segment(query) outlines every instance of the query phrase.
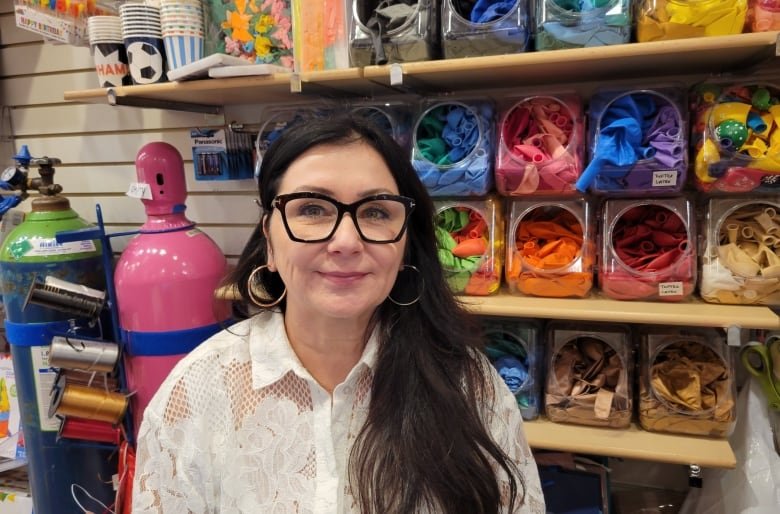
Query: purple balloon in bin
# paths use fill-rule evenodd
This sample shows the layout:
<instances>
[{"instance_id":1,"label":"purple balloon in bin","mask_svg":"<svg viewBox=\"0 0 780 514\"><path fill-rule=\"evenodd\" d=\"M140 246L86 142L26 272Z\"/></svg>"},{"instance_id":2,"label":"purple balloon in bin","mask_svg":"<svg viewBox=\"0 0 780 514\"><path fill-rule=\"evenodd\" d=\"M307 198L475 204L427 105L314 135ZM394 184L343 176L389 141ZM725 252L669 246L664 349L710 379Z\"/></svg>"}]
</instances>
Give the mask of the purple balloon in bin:
<instances>
[{"instance_id":1,"label":"purple balloon in bin","mask_svg":"<svg viewBox=\"0 0 780 514\"><path fill-rule=\"evenodd\" d=\"M675 89L635 90L621 92L604 92L595 94L590 100L589 163L576 184L577 190L612 195L645 193L662 194L678 193L684 186L688 166L687 145L687 116L681 106L685 104L683 91Z\"/></svg>"}]
</instances>

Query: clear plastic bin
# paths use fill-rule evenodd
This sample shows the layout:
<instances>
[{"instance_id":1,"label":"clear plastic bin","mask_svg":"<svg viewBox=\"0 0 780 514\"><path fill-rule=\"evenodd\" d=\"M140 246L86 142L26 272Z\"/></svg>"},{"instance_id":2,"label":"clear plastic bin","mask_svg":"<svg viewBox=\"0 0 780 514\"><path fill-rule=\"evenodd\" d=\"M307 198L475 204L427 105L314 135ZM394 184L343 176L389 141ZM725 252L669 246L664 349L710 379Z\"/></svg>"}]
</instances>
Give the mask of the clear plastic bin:
<instances>
[{"instance_id":1,"label":"clear plastic bin","mask_svg":"<svg viewBox=\"0 0 780 514\"><path fill-rule=\"evenodd\" d=\"M445 100L427 100L422 106L422 112L417 115L413 132L412 153L412 163L420 178L432 196L483 196L492 191L494 184L493 164L495 143L495 131L494 108L492 102L482 99Z\"/></svg>"},{"instance_id":2,"label":"clear plastic bin","mask_svg":"<svg viewBox=\"0 0 780 514\"><path fill-rule=\"evenodd\" d=\"M287 127L306 118L320 113L325 117L331 109L324 106L316 106L312 104L298 104L296 105L286 105L270 108L262 112L260 126L255 142L255 178L259 179L260 172L263 156L269 147Z\"/></svg>"},{"instance_id":3,"label":"clear plastic bin","mask_svg":"<svg viewBox=\"0 0 780 514\"><path fill-rule=\"evenodd\" d=\"M742 33L747 13L748 0L639 0L636 11L637 41L641 42L709 36L720 36Z\"/></svg>"},{"instance_id":4,"label":"clear plastic bin","mask_svg":"<svg viewBox=\"0 0 780 514\"><path fill-rule=\"evenodd\" d=\"M748 11L746 25L746 29L752 32L763 32L780 30L780 0L748 0Z\"/></svg>"},{"instance_id":5,"label":"clear plastic bin","mask_svg":"<svg viewBox=\"0 0 780 514\"><path fill-rule=\"evenodd\" d=\"M632 14L630 0L535 0L535 47L537 51L601 46L628 43L631 37Z\"/></svg>"},{"instance_id":6,"label":"clear plastic bin","mask_svg":"<svg viewBox=\"0 0 780 514\"><path fill-rule=\"evenodd\" d=\"M506 98L502 100L503 107L497 132L499 140L495 169L496 188L502 196L524 196L536 194L557 195L576 194L575 183L583 168L585 142L584 133L585 121L580 97L576 94L566 93L557 95L536 95L519 98Z\"/></svg>"},{"instance_id":7,"label":"clear plastic bin","mask_svg":"<svg viewBox=\"0 0 780 514\"><path fill-rule=\"evenodd\" d=\"M702 328L666 328L656 327L641 327L639 414L640 425L646 430L723 438L730 435L736 423L736 387L734 357L723 336L718 330Z\"/></svg>"},{"instance_id":8,"label":"clear plastic bin","mask_svg":"<svg viewBox=\"0 0 780 514\"><path fill-rule=\"evenodd\" d=\"M518 53L526 50L530 38L529 17L528 13L529 7L528 0L518 0L489 4L485 2L474 2L454 0L442 0L442 17L441 44L445 59L491 55L497 55ZM502 9L495 9L499 3Z\"/></svg>"},{"instance_id":9,"label":"clear plastic bin","mask_svg":"<svg viewBox=\"0 0 780 514\"><path fill-rule=\"evenodd\" d=\"M764 198L739 198L731 197L711 198L707 204L706 237L702 260L700 294L704 300L710 303L780 305L780 196L775 195Z\"/></svg>"},{"instance_id":10,"label":"clear plastic bin","mask_svg":"<svg viewBox=\"0 0 780 514\"><path fill-rule=\"evenodd\" d=\"M489 197L482 200L448 200L435 202L435 228L439 258L444 270L445 277L452 291L458 294L477 296L486 296L498 291L501 281L503 253L503 221L500 202L497 198Z\"/></svg>"},{"instance_id":11,"label":"clear plastic bin","mask_svg":"<svg viewBox=\"0 0 780 514\"><path fill-rule=\"evenodd\" d=\"M577 189L584 192L589 188L591 192L608 196L655 195L670 195L680 193L686 180L688 163L687 112L685 105L685 91L681 88L664 88L597 92L590 98L589 113L589 162L577 182Z\"/></svg>"},{"instance_id":12,"label":"clear plastic bin","mask_svg":"<svg viewBox=\"0 0 780 514\"><path fill-rule=\"evenodd\" d=\"M543 383L541 333L540 323L535 321L509 318L492 318L483 318L483 324L487 341L486 354L515 397L524 420L532 420L538 417L540 410L540 397Z\"/></svg>"},{"instance_id":13,"label":"clear plastic bin","mask_svg":"<svg viewBox=\"0 0 780 514\"><path fill-rule=\"evenodd\" d=\"M627 428L631 422L633 399L633 370L634 364L631 346L630 330L628 326L613 324L589 324L554 321L548 324L545 397L545 412L549 420L555 422L618 428Z\"/></svg>"},{"instance_id":14,"label":"clear plastic bin","mask_svg":"<svg viewBox=\"0 0 780 514\"><path fill-rule=\"evenodd\" d=\"M512 294L546 297L586 297L593 286L593 270L595 255L594 235L592 225L591 202L583 197L563 200L510 200L508 212L506 271L506 281Z\"/></svg>"},{"instance_id":15,"label":"clear plastic bin","mask_svg":"<svg viewBox=\"0 0 780 514\"><path fill-rule=\"evenodd\" d=\"M372 100L358 101L350 103L353 112L360 114L368 118L384 129L386 133L392 137L403 149L409 150L411 138L413 112L408 103L395 100L383 100L376 99Z\"/></svg>"},{"instance_id":16,"label":"clear plastic bin","mask_svg":"<svg viewBox=\"0 0 780 514\"><path fill-rule=\"evenodd\" d=\"M722 84L709 82L701 84L692 90L690 107L693 118L691 138L695 172L694 181L697 189L709 193L777 192L780 184L780 89L770 84Z\"/></svg>"},{"instance_id":17,"label":"clear plastic bin","mask_svg":"<svg viewBox=\"0 0 780 514\"><path fill-rule=\"evenodd\" d=\"M391 12L394 6L384 6L381 0L351 0L350 32L349 36L350 58L352 66L357 67L379 64L422 61L436 59L440 56L439 32L440 0L420 0L410 5L397 1L398 7L402 10L400 14Z\"/></svg>"},{"instance_id":18,"label":"clear plastic bin","mask_svg":"<svg viewBox=\"0 0 780 514\"><path fill-rule=\"evenodd\" d=\"M604 205L601 244L599 283L601 291L608 296L620 300L643 300L680 301L691 295L695 289L697 264L696 239L692 202L682 196L677 198L637 200L621 199L608 199Z\"/></svg>"}]
</instances>

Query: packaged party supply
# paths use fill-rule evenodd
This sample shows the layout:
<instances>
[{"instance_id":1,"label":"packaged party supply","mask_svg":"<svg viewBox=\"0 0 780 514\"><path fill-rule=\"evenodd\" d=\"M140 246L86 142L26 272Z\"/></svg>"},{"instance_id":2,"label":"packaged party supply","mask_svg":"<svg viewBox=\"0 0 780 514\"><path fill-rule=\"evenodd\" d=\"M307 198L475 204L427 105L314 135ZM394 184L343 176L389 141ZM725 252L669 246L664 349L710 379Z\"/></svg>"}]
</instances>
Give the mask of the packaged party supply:
<instances>
[{"instance_id":1,"label":"packaged party supply","mask_svg":"<svg viewBox=\"0 0 780 514\"><path fill-rule=\"evenodd\" d=\"M540 396L543 382L542 367L542 352L541 325L538 321L513 318L490 317L482 320L487 343L485 352L493 365L504 380L507 386L514 395L524 420L532 420L538 417L540 410Z\"/></svg>"},{"instance_id":2,"label":"packaged party supply","mask_svg":"<svg viewBox=\"0 0 780 514\"><path fill-rule=\"evenodd\" d=\"M707 82L692 88L690 99L690 107L693 118L691 140L695 174L694 183L699 190L709 193L773 192L780 184L780 110L780 90L770 83L730 84Z\"/></svg>"},{"instance_id":3,"label":"packaged party supply","mask_svg":"<svg viewBox=\"0 0 780 514\"><path fill-rule=\"evenodd\" d=\"M536 51L601 46L619 44L630 42L632 19L632 3L628 0L533 0L535 7L535 47Z\"/></svg>"},{"instance_id":4,"label":"packaged party supply","mask_svg":"<svg viewBox=\"0 0 780 514\"><path fill-rule=\"evenodd\" d=\"M704 300L710 303L780 305L780 196L773 195L759 198L717 197L711 198L707 205L705 243L701 265L700 294Z\"/></svg>"},{"instance_id":5,"label":"packaged party supply","mask_svg":"<svg viewBox=\"0 0 780 514\"><path fill-rule=\"evenodd\" d=\"M423 102L415 120L412 144L412 163L420 178L432 196L481 196L490 192L494 186L493 163L495 119L494 103L483 98L439 99L432 98Z\"/></svg>"},{"instance_id":6,"label":"packaged party supply","mask_svg":"<svg viewBox=\"0 0 780 514\"><path fill-rule=\"evenodd\" d=\"M683 197L660 199L608 199L603 206L603 222L601 230L601 245L599 283L600 289L609 297L620 300L644 300L677 301L685 299L693 293L696 281L696 233L692 202Z\"/></svg>"},{"instance_id":7,"label":"packaged party supply","mask_svg":"<svg viewBox=\"0 0 780 514\"><path fill-rule=\"evenodd\" d=\"M576 194L575 183L583 168L585 140L584 135L585 121L580 97L572 92L553 95L542 94L520 97L507 97L501 100L502 107L497 129L499 142L496 154L495 175L496 187L499 193L505 196L523 196L536 194L557 195Z\"/></svg>"},{"instance_id":8,"label":"packaged party supply","mask_svg":"<svg viewBox=\"0 0 780 514\"><path fill-rule=\"evenodd\" d=\"M348 14L347 3L343 0L292 0L293 32L293 43L296 72L320 71L330 69L340 69L349 68Z\"/></svg>"},{"instance_id":9,"label":"packaged party supply","mask_svg":"<svg viewBox=\"0 0 780 514\"><path fill-rule=\"evenodd\" d=\"M552 321L547 326L547 362L545 392L545 413L550 421L616 428L627 428L631 422L633 399L633 371L634 364L631 347L630 329L627 325L607 324L586 324L570 322Z\"/></svg>"},{"instance_id":10,"label":"packaged party supply","mask_svg":"<svg viewBox=\"0 0 780 514\"><path fill-rule=\"evenodd\" d=\"M504 0L492 2L465 2L457 0L442 0L442 14L441 43L443 54L445 59L491 55L496 55L518 53L526 50L530 37L529 0Z\"/></svg>"},{"instance_id":11,"label":"packaged party supply","mask_svg":"<svg viewBox=\"0 0 780 514\"><path fill-rule=\"evenodd\" d=\"M682 328L653 326L640 328L639 420L642 427L648 431L678 433L726 438L733 430L736 420L736 387L734 358L721 333L715 329L701 328Z\"/></svg>"},{"instance_id":12,"label":"packaged party supply","mask_svg":"<svg viewBox=\"0 0 780 514\"><path fill-rule=\"evenodd\" d=\"M687 111L685 107L685 94L683 88L670 86L655 89L600 90L591 97L589 105L588 154L589 162L576 184L577 189L583 192L588 191L609 196L649 195L669 195L679 193L683 188L686 178L688 162L687 149Z\"/></svg>"},{"instance_id":13,"label":"packaged party supply","mask_svg":"<svg viewBox=\"0 0 780 514\"><path fill-rule=\"evenodd\" d=\"M449 287L456 293L477 296L486 296L498 291L501 281L503 250L503 219L501 215L501 204L497 198L489 197L481 200L444 200L435 202L435 230L438 248L438 253Z\"/></svg>"},{"instance_id":14,"label":"packaged party supply","mask_svg":"<svg viewBox=\"0 0 780 514\"><path fill-rule=\"evenodd\" d=\"M238 0L208 0L204 15L207 21L206 40L209 40L210 26L220 29L220 35L212 53L221 53L246 59L248 63L279 65L292 70L294 63L291 0L266 0L262 2ZM205 55L210 55L211 45L207 45Z\"/></svg>"},{"instance_id":15,"label":"packaged party supply","mask_svg":"<svg viewBox=\"0 0 780 514\"><path fill-rule=\"evenodd\" d=\"M595 248L590 199L579 198L541 200L524 200L514 199L509 201L507 228L506 279L511 293L545 297L586 297L593 286L593 269L595 258Z\"/></svg>"}]
</instances>

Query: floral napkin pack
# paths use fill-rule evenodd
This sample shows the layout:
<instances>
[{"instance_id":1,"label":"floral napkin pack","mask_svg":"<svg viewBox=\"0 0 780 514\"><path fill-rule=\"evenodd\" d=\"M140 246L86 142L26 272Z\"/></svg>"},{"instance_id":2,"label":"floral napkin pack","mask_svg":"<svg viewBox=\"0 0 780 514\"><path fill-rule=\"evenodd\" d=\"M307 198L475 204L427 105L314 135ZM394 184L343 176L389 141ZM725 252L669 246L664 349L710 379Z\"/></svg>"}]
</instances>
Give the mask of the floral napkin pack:
<instances>
[{"instance_id":1,"label":"floral napkin pack","mask_svg":"<svg viewBox=\"0 0 780 514\"><path fill-rule=\"evenodd\" d=\"M207 11L211 19L209 24L213 34L207 34L207 40L211 40L214 48L207 48L207 55L211 53L222 53L246 59L248 63L265 64L276 64L293 69L293 42L291 8L291 0L206 0Z\"/></svg>"}]
</instances>

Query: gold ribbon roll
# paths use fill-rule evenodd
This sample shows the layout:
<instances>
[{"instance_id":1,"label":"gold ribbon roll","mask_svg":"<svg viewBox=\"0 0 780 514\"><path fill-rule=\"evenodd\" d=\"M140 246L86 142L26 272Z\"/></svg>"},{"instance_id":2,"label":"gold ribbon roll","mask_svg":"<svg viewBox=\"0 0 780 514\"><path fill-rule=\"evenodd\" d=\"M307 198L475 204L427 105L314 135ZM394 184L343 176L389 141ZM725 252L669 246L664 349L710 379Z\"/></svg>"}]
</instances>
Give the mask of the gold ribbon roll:
<instances>
[{"instance_id":1,"label":"gold ribbon roll","mask_svg":"<svg viewBox=\"0 0 780 514\"><path fill-rule=\"evenodd\" d=\"M121 393L106 391L102 389L67 383L62 376L60 382L55 385L49 411L50 418L55 415L62 416L71 416L116 424L120 422L126 411L128 403L127 397Z\"/></svg>"}]
</instances>

